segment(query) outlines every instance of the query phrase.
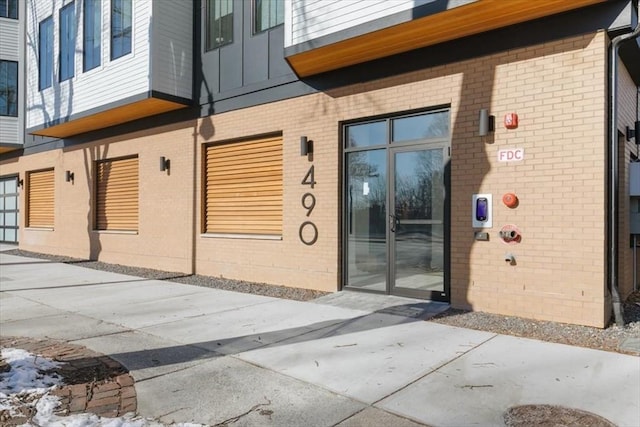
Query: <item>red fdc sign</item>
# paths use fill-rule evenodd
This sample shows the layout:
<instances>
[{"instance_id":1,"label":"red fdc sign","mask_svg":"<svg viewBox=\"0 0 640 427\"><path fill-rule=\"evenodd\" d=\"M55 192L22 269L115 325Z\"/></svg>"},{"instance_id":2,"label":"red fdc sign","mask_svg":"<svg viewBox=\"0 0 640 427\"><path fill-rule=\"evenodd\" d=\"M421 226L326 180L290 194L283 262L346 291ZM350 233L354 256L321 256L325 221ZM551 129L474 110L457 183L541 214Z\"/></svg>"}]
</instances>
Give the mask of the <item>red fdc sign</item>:
<instances>
[{"instance_id":1,"label":"red fdc sign","mask_svg":"<svg viewBox=\"0 0 640 427\"><path fill-rule=\"evenodd\" d=\"M502 149L498 151L497 158L499 162L503 162L522 161L524 158L524 148L514 148L512 149Z\"/></svg>"}]
</instances>

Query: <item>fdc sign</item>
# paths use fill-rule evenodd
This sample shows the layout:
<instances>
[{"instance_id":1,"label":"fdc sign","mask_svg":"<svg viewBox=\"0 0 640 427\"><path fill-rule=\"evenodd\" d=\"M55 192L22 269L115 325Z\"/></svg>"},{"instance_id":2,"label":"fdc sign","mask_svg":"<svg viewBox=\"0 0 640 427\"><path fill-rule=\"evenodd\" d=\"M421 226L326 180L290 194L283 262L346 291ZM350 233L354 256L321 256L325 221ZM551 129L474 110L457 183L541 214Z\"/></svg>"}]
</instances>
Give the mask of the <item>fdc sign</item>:
<instances>
[{"instance_id":1,"label":"fdc sign","mask_svg":"<svg viewBox=\"0 0 640 427\"><path fill-rule=\"evenodd\" d=\"M524 148L515 148L513 149L503 149L499 150L497 156L499 162L503 162L522 161L524 158Z\"/></svg>"}]
</instances>

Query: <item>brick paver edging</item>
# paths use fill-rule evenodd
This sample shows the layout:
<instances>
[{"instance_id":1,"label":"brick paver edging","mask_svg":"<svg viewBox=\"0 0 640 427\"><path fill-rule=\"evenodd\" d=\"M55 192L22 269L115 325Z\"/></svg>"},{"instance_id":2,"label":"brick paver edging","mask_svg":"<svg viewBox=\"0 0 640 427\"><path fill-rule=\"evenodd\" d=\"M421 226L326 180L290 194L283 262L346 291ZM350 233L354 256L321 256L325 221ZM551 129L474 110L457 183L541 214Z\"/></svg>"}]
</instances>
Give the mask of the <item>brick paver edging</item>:
<instances>
[{"instance_id":1,"label":"brick paver edging","mask_svg":"<svg viewBox=\"0 0 640 427\"><path fill-rule=\"evenodd\" d=\"M134 380L125 367L118 362L102 354L93 351L83 346L50 339L39 339L8 337L0 337L0 348L18 348L65 364L55 371L63 378L65 385L53 390L51 394L60 397L61 405L58 411L60 415L89 412L104 417L116 417L130 412L135 413L137 409L137 404Z\"/></svg>"}]
</instances>

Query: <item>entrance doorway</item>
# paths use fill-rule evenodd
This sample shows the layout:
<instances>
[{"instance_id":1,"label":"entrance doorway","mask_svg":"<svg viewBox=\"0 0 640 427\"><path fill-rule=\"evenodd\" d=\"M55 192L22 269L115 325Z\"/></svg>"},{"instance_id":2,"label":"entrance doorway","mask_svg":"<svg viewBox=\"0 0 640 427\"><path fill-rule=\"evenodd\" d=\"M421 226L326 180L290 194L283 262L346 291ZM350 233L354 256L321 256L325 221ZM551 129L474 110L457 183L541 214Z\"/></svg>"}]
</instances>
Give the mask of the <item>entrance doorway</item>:
<instances>
[{"instance_id":1,"label":"entrance doorway","mask_svg":"<svg viewBox=\"0 0 640 427\"><path fill-rule=\"evenodd\" d=\"M0 242L11 243L17 243L18 229L18 206L18 178L14 176L10 177L0 178Z\"/></svg>"},{"instance_id":2,"label":"entrance doorway","mask_svg":"<svg viewBox=\"0 0 640 427\"><path fill-rule=\"evenodd\" d=\"M345 155L345 187L343 240L344 244L344 288L442 301L449 301L448 270L448 216L449 110L438 110L347 125L344 127Z\"/></svg>"}]
</instances>

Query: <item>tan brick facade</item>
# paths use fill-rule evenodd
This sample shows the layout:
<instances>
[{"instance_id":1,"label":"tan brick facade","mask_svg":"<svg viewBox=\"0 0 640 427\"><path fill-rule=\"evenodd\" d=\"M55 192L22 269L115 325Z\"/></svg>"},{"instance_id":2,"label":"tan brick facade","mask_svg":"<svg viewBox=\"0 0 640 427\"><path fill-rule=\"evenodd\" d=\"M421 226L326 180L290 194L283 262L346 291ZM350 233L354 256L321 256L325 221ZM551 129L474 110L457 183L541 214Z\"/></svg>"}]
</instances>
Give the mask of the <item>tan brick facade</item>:
<instances>
[{"instance_id":1,"label":"tan brick facade","mask_svg":"<svg viewBox=\"0 0 640 427\"><path fill-rule=\"evenodd\" d=\"M111 262L331 291L338 290L341 280L341 173L340 122L421 108L449 106L451 113L451 305L517 316L604 327L610 312L606 287L606 245L607 37L599 32L347 87L220 114L135 135L22 157L19 161L1 163L2 175L52 166L56 168L56 214L54 231L20 229L20 244L23 249L100 259ZM233 238L202 235L202 154L206 143L268 134L282 131L284 159L283 231L281 239ZM140 161L140 228L137 234L92 232L91 177L94 160L136 154ZM493 193L493 224L488 242L476 241L471 223L471 196L475 193ZM478 137L478 111L484 107L496 116L496 130L487 137ZM515 224L522 230L522 243L506 246L497 235L504 224ZM303 245L298 236L301 223L311 220L318 228L318 241L313 245ZM506 163L497 161L497 151L508 148L524 148L524 161ZM630 251L622 244L622 293L630 292ZM313 162L300 155L299 139L303 135L314 141ZM300 199L307 192L313 192L318 204L308 218ZM519 114L520 126L510 131L502 125L504 114L513 112ZM513 210L500 202L505 192L516 192L521 204ZM313 163L317 184L313 190L300 183ZM171 159L171 175L159 171L158 160L161 155ZM629 121L634 100L626 95L622 126ZM73 170L76 179L73 184L64 181L64 170ZM628 76L620 79L626 93L633 89ZM515 266L503 261L507 251L515 255Z\"/></svg>"}]
</instances>

